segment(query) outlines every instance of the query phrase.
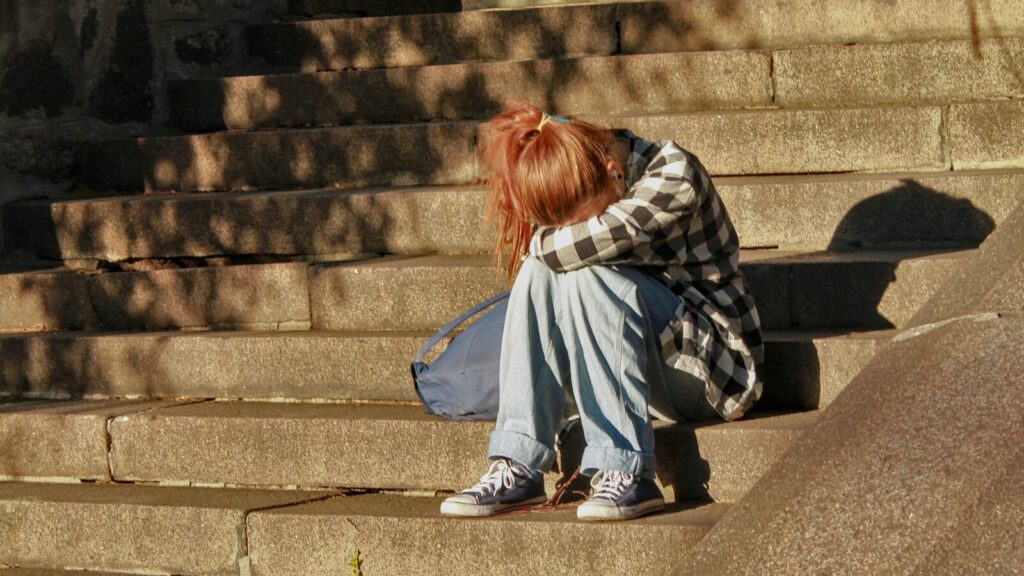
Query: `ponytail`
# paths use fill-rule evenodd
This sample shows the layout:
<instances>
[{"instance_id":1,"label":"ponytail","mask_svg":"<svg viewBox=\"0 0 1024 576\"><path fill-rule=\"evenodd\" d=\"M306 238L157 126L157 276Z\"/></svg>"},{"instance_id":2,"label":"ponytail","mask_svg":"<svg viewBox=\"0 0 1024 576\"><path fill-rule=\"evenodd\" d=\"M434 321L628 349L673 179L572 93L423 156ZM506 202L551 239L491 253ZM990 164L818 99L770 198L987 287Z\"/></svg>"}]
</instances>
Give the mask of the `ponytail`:
<instances>
[{"instance_id":1,"label":"ponytail","mask_svg":"<svg viewBox=\"0 0 1024 576\"><path fill-rule=\"evenodd\" d=\"M509 280L514 278L536 225L554 225L561 221L579 205L606 190L609 185L609 177L604 167L613 138L609 131L579 120L550 116L528 102L507 102L504 110L490 121L482 132L477 151L487 174L489 190L487 214L489 222L497 225L495 256L498 268L506 268Z\"/></svg>"}]
</instances>

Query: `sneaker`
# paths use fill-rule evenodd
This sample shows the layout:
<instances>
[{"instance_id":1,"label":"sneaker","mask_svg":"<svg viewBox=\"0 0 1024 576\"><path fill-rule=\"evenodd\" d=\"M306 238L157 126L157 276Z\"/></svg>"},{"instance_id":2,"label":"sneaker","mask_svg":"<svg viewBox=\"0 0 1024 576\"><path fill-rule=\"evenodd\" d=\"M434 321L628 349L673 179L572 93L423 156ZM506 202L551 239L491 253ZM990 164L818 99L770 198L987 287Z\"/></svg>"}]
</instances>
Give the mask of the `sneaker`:
<instances>
[{"instance_id":1,"label":"sneaker","mask_svg":"<svg viewBox=\"0 0 1024 576\"><path fill-rule=\"evenodd\" d=\"M440 510L442 515L480 517L493 515L499 512L544 503L547 499L542 475L534 475L525 467L506 459L500 459L493 462L486 473L476 485L448 498L442 502Z\"/></svg>"},{"instance_id":2,"label":"sneaker","mask_svg":"<svg viewBox=\"0 0 1024 576\"><path fill-rule=\"evenodd\" d=\"M630 519L664 509L665 503L660 490L653 480L619 472L602 470L592 478L593 495L577 509L577 517L582 520L619 520Z\"/></svg>"}]
</instances>

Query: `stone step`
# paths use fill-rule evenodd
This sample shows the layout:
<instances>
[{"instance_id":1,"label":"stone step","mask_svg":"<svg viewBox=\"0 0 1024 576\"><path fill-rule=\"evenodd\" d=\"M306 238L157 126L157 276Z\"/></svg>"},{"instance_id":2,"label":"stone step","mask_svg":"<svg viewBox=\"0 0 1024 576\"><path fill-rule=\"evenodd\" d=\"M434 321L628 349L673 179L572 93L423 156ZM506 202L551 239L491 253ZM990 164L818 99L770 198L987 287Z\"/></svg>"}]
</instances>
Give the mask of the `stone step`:
<instances>
[{"instance_id":1,"label":"stone step","mask_svg":"<svg viewBox=\"0 0 1024 576\"><path fill-rule=\"evenodd\" d=\"M247 574L246 518L251 512L327 498L332 492L164 487L117 484L75 484L0 482L0 545L0 562L26 568L65 567L105 572L139 572L149 574L190 574L235 575ZM68 574L91 576L74 570Z\"/></svg>"},{"instance_id":2,"label":"stone step","mask_svg":"<svg viewBox=\"0 0 1024 576\"><path fill-rule=\"evenodd\" d=\"M218 401L186 405L115 418L107 425L111 435L111 468L116 481L186 482L246 486L342 487L380 489L455 490L474 484L486 467L487 438L495 423L487 421L454 421L426 415L419 405L372 405ZM679 500L709 498L730 502L738 500L817 416L814 412L777 415L763 415L729 423L662 425L656 427L659 482ZM553 483L557 474L548 474Z\"/></svg>"},{"instance_id":3,"label":"stone step","mask_svg":"<svg viewBox=\"0 0 1024 576\"><path fill-rule=\"evenodd\" d=\"M3 440L3 451L0 460L0 479L30 479L46 481L56 479L110 480L107 422L113 417L186 403L186 401L160 400L120 400L107 399L62 401L39 400L0 401L0 436Z\"/></svg>"},{"instance_id":4,"label":"stone step","mask_svg":"<svg viewBox=\"0 0 1024 576\"><path fill-rule=\"evenodd\" d=\"M251 26L246 33L249 54L262 58L272 65L299 67L304 70L396 67L473 60L524 60L572 55L613 54L617 49L617 8L613 5L577 5L532 10L476 11L452 14L429 14L376 18L347 18Z\"/></svg>"},{"instance_id":5,"label":"stone step","mask_svg":"<svg viewBox=\"0 0 1024 576\"><path fill-rule=\"evenodd\" d=\"M373 123L391 123L438 120L486 119L500 110L505 99L527 100L549 111L570 114L617 114L739 109L772 105L771 54L756 52L730 51L726 52L696 52L554 60L524 60L308 74L289 74L180 81L169 83L168 90L174 125L185 131ZM694 83L695 76L705 80Z\"/></svg>"},{"instance_id":6,"label":"stone step","mask_svg":"<svg viewBox=\"0 0 1024 576\"><path fill-rule=\"evenodd\" d=\"M1024 18L1014 0L992 0L980 15L957 0L853 0L836 5L786 0L741 0L724 7L714 3L682 2L593 3L569 6L536 7L539 2L503 3L508 6L537 8L369 18L331 19L258 26L248 30L249 53L262 57L272 64L299 67L306 70L396 67L478 60L523 60L574 55L638 54L693 50L768 49L827 44L864 44L970 38L974 29L979 38L1021 35L1024 31ZM337 0L305 0L319 4ZM482 5L476 1L468 3L470 8Z\"/></svg>"},{"instance_id":7,"label":"stone step","mask_svg":"<svg viewBox=\"0 0 1024 576\"><path fill-rule=\"evenodd\" d=\"M418 14L434 14L498 8L522 8L578 4L577 0L393 0L386 2L378 2L363 0L289 0L289 11L294 14L308 16L331 14L344 15L350 17L371 17ZM620 0L590 0L588 4L609 3L616 3Z\"/></svg>"},{"instance_id":8,"label":"stone step","mask_svg":"<svg viewBox=\"0 0 1024 576\"><path fill-rule=\"evenodd\" d=\"M430 333L240 332L181 331L138 333L59 333L0 336L0 396L32 398L206 398L302 401L388 401L417 402L408 367ZM827 406L892 334L889 330L854 333L806 332L770 332L766 334L765 392L760 404L771 408L810 409ZM93 472L100 475L106 470L97 459ZM37 475L47 476L46 468L36 466ZM93 426L94 420L83 420L85 426ZM431 362L437 350L426 358ZM96 409L109 407L101 402Z\"/></svg>"},{"instance_id":9,"label":"stone step","mask_svg":"<svg viewBox=\"0 0 1024 576\"><path fill-rule=\"evenodd\" d=\"M91 570L53 570L46 568L5 568L0 564L0 576L143 576L140 574L129 574L125 572L95 572Z\"/></svg>"},{"instance_id":10,"label":"stone step","mask_svg":"<svg viewBox=\"0 0 1024 576\"><path fill-rule=\"evenodd\" d=\"M114 272L69 270L65 268L0 274L0 332L75 330L116 330L167 329L302 330L310 328L308 265L301 262L285 262L274 264L225 266Z\"/></svg>"},{"instance_id":11,"label":"stone step","mask_svg":"<svg viewBox=\"0 0 1024 576\"><path fill-rule=\"evenodd\" d=\"M811 47L792 50L762 51L708 51L530 61L480 62L392 69L182 80L169 84L169 99L176 126L186 131L364 123L391 123L434 120L484 119L499 111L506 98L530 101L551 112L566 114L598 114L667 113L697 110L723 110L775 106L788 108L863 106L879 104L944 104L949 102L1024 97L1018 63L1024 60L1024 39L982 41L979 59L970 40L925 43Z\"/></svg>"},{"instance_id":12,"label":"stone step","mask_svg":"<svg viewBox=\"0 0 1024 576\"><path fill-rule=\"evenodd\" d=\"M961 101L1015 99L1024 97L1021 67L1024 60L1024 38L1008 38L974 43L968 40L938 41L907 44L824 46L773 52L774 104L785 108L924 103L941 104Z\"/></svg>"},{"instance_id":13,"label":"stone step","mask_svg":"<svg viewBox=\"0 0 1024 576\"><path fill-rule=\"evenodd\" d=\"M575 521L574 509L563 508L470 521L444 518L438 514L438 498L375 494L349 496L287 491L160 487L133 485L45 485L12 483L0 484L0 507L12 510L24 528L0 542L0 561L45 565L75 565L105 572L101 574L71 572L83 576L107 576L110 565L146 573L203 574L250 574L254 576L335 576L348 573L352 557L359 559L366 574L424 575L447 571L457 574L492 575L507 574L510 563L530 573L623 572L637 570L645 574L666 574L730 507L726 504L674 505L665 513L626 523L582 523ZM0 570L13 576L57 576L56 571ZM494 542L511 544L495 551Z\"/></svg>"},{"instance_id":14,"label":"stone step","mask_svg":"<svg viewBox=\"0 0 1024 576\"><path fill-rule=\"evenodd\" d=\"M423 257L387 257L339 263L311 264L297 262L136 271L79 273L47 271L0 275L0 332L72 330L106 331L182 329L259 330L433 330L475 303L507 287L507 282L497 272L491 256L431 256ZM742 250L740 262L759 307L763 327L770 329L819 328L886 328L902 325L971 252L955 251L814 252L806 253L772 250Z\"/></svg>"},{"instance_id":15,"label":"stone step","mask_svg":"<svg viewBox=\"0 0 1024 576\"><path fill-rule=\"evenodd\" d=\"M438 517L440 498L414 498L390 495L370 494L253 513L248 520L253 576L337 576L339 566L348 566L356 550L366 573L425 576L445 573L480 576L506 576L511 569L524 574L632 574L667 575L729 508L729 504L670 505L668 512L628 522L588 523L576 521L574 508L516 514L471 521Z\"/></svg>"},{"instance_id":16,"label":"stone step","mask_svg":"<svg viewBox=\"0 0 1024 576\"><path fill-rule=\"evenodd\" d=\"M956 271L963 253L883 252L795 254L773 251L748 251L740 259L766 329L861 327L886 328L901 325ZM431 256L386 258L354 264L323 265L312 270L310 281L310 306L313 330L391 330L430 329L440 326L463 310L506 287L503 276L496 273L490 256L462 257Z\"/></svg>"},{"instance_id":17,"label":"stone step","mask_svg":"<svg viewBox=\"0 0 1024 576\"><path fill-rule=\"evenodd\" d=\"M490 226L484 224L485 192L478 188L438 187L352 191L322 190L275 192L145 195L56 202L33 201L7 205L3 211L7 246L50 259L95 259L111 261L156 258L256 255L326 255L376 253L413 254L434 253L475 254L492 252L494 244ZM987 171L718 178L714 179L744 247L801 250L928 247L978 245L1020 201L1024 170Z\"/></svg>"},{"instance_id":18,"label":"stone step","mask_svg":"<svg viewBox=\"0 0 1024 576\"><path fill-rule=\"evenodd\" d=\"M700 157L713 175L801 174L842 172L939 171L977 165L1003 167L1024 165L1024 133L1008 128L977 135L996 119L1011 128L1024 122L1024 102L1010 101L932 106L786 110L758 110L595 117L587 118L610 127L628 128L649 140L674 139ZM141 191L188 191L326 187L353 188L362 186L463 184L481 176L473 148L479 124L470 120L402 125L330 127L215 133L96 142L84 149L83 166L86 181L97 190Z\"/></svg>"}]
</instances>

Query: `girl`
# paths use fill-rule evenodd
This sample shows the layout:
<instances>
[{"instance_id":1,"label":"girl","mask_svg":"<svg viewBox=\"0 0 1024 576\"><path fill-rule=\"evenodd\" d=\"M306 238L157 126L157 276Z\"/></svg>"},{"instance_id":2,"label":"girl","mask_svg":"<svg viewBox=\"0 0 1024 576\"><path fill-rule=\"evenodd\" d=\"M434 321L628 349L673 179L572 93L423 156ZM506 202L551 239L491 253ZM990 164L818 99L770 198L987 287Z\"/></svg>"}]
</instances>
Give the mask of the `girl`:
<instances>
[{"instance_id":1,"label":"girl","mask_svg":"<svg viewBox=\"0 0 1024 576\"><path fill-rule=\"evenodd\" d=\"M664 508L664 499L655 482L654 436L650 416L672 421L740 418L762 394L758 372L763 350L757 311L738 267L738 239L724 207L700 160L673 142L648 142L627 131L609 131L580 120L548 115L528 104L512 102L488 124L478 150L488 172L490 213L498 222L497 256L507 255L508 278L513 279L501 349L499 414L489 445L490 468L477 484L442 502L442 515L482 516L546 501L543 475L555 462L555 434L562 419L567 392L579 413L587 445L580 470L592 478L593 495L576 510L583 520L628 519Z\"/></svg>"}]
</instances>

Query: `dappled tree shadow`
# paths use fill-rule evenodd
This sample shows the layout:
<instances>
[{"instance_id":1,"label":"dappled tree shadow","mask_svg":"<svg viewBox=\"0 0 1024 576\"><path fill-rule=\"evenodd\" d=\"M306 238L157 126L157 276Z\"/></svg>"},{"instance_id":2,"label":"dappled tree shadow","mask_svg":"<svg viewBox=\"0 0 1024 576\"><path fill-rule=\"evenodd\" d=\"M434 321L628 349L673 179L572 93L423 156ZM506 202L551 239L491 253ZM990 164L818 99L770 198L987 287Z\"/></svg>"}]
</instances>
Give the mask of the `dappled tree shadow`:
<instances>
[{"instance_id":1,"label":"dappled tree shadow","mask_svg":"<svg viewBox=\"0 0 1024 576\"><path fill-rule=\"evenodd\" d=\"M302 313L262 317L254 310L279 291L304 290L305 267L265 293L247 285L244 264L286 262L309 257L341 259L409 251L487 251L491 245L487 233L476 230L432 230L433 214L464 209L480 213L481 195L406 190L343 192L336 189L394 185L465 184L479 176L472 152L478 121L495 112L505 97L530 99L550 112L574 114L700 110L717 101L701 81L683 98L650 92L649 87L667 78L642 74L628 57L601 63L594 59L536 60L583 54L650 52L662 49L761 48L757 25L735 0L712 2L613 6L585 13L568 7L559 19L540 10L496 27L490 15L471 15L458 24L448 16L368 22L312 22L289 30L254 27L249 44L276 44L270 64L318 71L440 64L470 53L480 60L523 58L532 61L492 64L497 76L481 65L433 70L407 68L178 83L170 88L176 123L184 130L254 129L177 137L108 142L88 147L83 156L88 180L101 192L150 192L114 207L100 199L54 205L30 202L31 212L5 212L5 231L22 246L33 246L48 258L100 259L99 272L73 280L85 307L58 290L40 290L39 278L22 278L21 295L40 295L42 312L62 329L159 330L178 328L245 328L265 322L303 322ZM144 347L131 346L131 334L81 340L72 332L0 337L2 391L21 396L167 395L158 382L182 366L168 366L167 337ZM911 182L855 206L836 230L829 251L928 246L954 249L977 244L994 228L992 219L969 204ZM673 451L658 475L680 498L706 499L710 470L691 427L676 427L662 435L658 452ZM886 325L876 306L896 271L875 266L860 276L853 300L834 294L819 295L856 311L873 328ZM799 378L804 400L816 406L820 368L813 344L793 352L804 363L768 372L766 402L792 407L791 398L772 398L772 378ZM214 282L204 266L228 266L238 273L235 282ZM611 94L592 82L597 73L618 79ZM713 30L693 10L710 10L721 26ZM166 275L131 271L132 266L168 267ZM680 73L691 73L685 56L674 56ZM422 122L394 128L374 124ZM321 187L326 190L264 191ZM155 303L171 293L173 302ZM85 316L64 322L74 312Z\"/></svg>"}]
</instances>

